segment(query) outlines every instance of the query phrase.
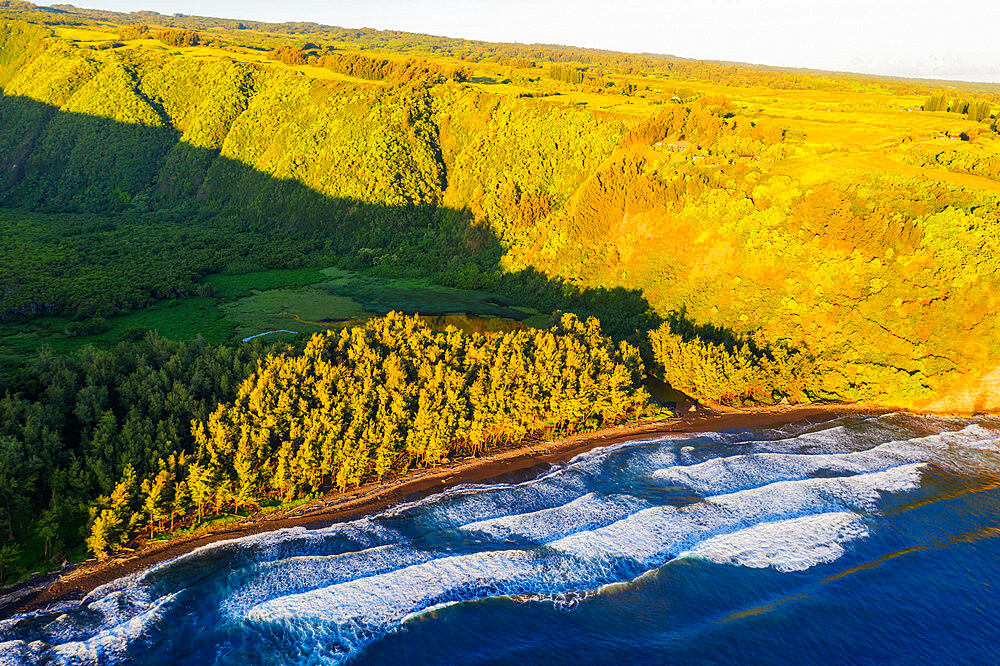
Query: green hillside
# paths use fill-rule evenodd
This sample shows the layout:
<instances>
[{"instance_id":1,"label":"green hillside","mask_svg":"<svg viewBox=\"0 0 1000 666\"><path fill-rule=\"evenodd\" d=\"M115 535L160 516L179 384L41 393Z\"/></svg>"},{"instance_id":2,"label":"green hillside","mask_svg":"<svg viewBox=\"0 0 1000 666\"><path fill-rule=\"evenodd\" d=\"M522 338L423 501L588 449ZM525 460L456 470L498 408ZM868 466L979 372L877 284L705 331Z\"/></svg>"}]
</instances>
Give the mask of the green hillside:
<instances>
[{"instance_id":1,"label":"green hillside","mask_svg":"<svg viewBox=\"0 0 1000 666\"><path fill-rule=\"evenodd\" d=\"M20 550L0 559L23 563L71 551L99 523L102 550L118 548L137 532L190 514L190 500L135 509L138 523L121 523L123 507L168 501L152 491L159 477L188 485L192 469L213 469L215 508L234 508L378 477L469 448L456 421L441 424L430 456L388 446L393 433L350 431L353 452L327 452L321 477L243 476L234 460L218 461L203 430L213 413L259 426L245 404L254 386L283 391L267 372L288 371L293 384L344 376L346 366L297 366L313 333L347 341L354 330L380 331L390 310L427 316L400 325L424 341L394 402L349 406L357 421L419 414L419 396L449 336L460 336L469 361L448 357L463 418L481 428L471 448L516 440L527 433L562 433L652 411L637 384L643 371L702 401L736 404L841 400L967 411L1000 407L1000 184L997 92L993 88L772 69L562 47L503 45L391 32L98 11L0 2L0 228L0 455L14 472L0 479L0 495L10 498L4 524ZM516 427L490 422L482 410L523 390L512 383L485 400L478 384L483 353L495 359L514 352L536 361L531 377L589 367L623 391L627 366L632 394L611 396L606 415L567 401L559 423L545 421L539 395ZM270 439L248 454L217 423L216 442L231 455L274 467L280 447ZM363 364L347 373L359 387L375 366ZM597 325L560 317L561 311L601 320ZM549 357L546 345L565 345L564 357Z\"/></svg>"},{"instance_id":2,"label":"green hillside","mask_svg":"<svg viewBox=\"0 0 1000 666\"><path fill-rule=\"evenodd\" d=\"M995 190L922 177L927 150L892 152L938 126L974 132L981 165L995 143L987 121L899 111L900 86L834 81L796 77L798 116L788 120L788 98L753 107L775 75L761 76L760 87L719 86L676 75L643 74L646 96L615 85L637 65L599 68L607 90L593 94L593 81L566 83L530 62L534 78L506 65L523 92L471 70L463 61L409 59L424 65L374 70L373 79L332 73L323 43L304 50L286 44L258 62L229 45L168 45L154 29L107 43L86 41L87 31L6 21L3 30L0 166L7 175L0 196L11 220L44 212L17 225L9 253L35 242L31 258L10 257L2 309L8 319L41 314L108 315L193 291L202 274L247 266L262 268L330 261L391 275L418 272L456 286L509 291L510 273L544 273L561 292L565 287L638 290L659 318L686 343L721 345L759 367L791 352L811 368L794 389L771 379L730 380L677 372L669 358L656 358L657 372L677 386L709 399L865 399L916 405L994 368L1000 351L993 317ZM134 246L115 248L117 277L94 277L90 264L106 260L109 250L92 237L97 231L136 237ZM794 127L830 97L829 88L837 90L840 117L819 133ZM56 258L73 264L92 297L106 290L106 302L79 296L79 284L60 285L48 274ZM143 246L179 250L148 275L131 263ZM862 134L883 131L882 144L844 146L823 133ZM66 235L75 224L95 250L88 260ZM592 96L618 100L616 112L593 108ZM688 85L682 102L668 82L681 78ZM521 294L525 306L565 307ZM643 332L614 327L616 334L641 341ZM886 169L868 169L861 158L884 160ZM951 158L939 171L961 171L961 162ZM913 174L898 169L921 159Z\"/></svg>"}]
</instances>

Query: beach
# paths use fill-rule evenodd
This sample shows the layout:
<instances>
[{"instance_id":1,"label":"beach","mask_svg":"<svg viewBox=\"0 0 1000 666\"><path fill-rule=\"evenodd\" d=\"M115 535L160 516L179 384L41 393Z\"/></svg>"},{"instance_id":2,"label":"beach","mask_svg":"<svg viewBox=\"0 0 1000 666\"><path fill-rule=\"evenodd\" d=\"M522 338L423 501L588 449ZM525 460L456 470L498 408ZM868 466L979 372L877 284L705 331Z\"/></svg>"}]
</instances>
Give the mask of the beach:
<instances>
[{"instance_id":1,"label":"beach","mask_svg":"<svg viewBox=\"0 0 1000 666\"><path fill-rule=\"evenodd\" d=\"M846 415L875 415L895 410L871 406L826 404L743 409L693 409L684 416L658 421L633 423L545 442L537 442L473 458L455 461L366 484L344 492L332 492L320 499L283 511L251 517L216 528L170 539L144 543L127 555L101 561L92 559L42 577L35 577L8 591L0 599L0 618L44 608L57 603L82 600L92 589L213 543L292 527L319 528L373 514L400 503L424 497L461 484L476 483L518 475L529 476L536 467L540 471L549 465L558 465L594 448L667 435L774 427L800 421L823 421Z\"/></svg>"}]
</instances>

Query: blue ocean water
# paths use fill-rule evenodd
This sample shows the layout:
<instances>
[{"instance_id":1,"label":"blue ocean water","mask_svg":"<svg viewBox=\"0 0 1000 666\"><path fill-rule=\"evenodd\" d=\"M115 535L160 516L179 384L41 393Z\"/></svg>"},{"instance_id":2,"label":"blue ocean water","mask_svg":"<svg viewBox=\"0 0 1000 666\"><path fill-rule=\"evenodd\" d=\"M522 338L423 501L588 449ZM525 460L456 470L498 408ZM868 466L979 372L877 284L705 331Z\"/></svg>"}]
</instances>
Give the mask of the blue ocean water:
<instances>
[{"instance_id":1,"label":"blue ocean water","mask_svg":"<svg viewBox=\"0 0 1000 666\"><path fill-rule=\"evenodd\" d=\"M235 664L371 664L534 663L914 663L997 663L1000 652L1000 418L954 419L893 414L763 430L669 437L599 449L521 482L464 486L357 521L318 530L293 529L212 545L94 591L82 602L0 622L0 664L40 663Z\"/></svg>"}]
</instances>

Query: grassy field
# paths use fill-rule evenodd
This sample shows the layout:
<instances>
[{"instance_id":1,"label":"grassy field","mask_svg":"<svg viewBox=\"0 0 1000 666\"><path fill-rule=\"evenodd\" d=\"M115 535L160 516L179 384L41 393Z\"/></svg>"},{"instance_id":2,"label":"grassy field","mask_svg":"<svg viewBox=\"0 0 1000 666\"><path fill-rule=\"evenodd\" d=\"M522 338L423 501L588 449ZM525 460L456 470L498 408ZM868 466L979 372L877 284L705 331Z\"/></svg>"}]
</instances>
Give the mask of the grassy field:
<instances>
[{"instance_id":1,"label":"grassy field","mask_svg":"<svg viewBox=\"0 0 1000 666\"><path fill-rule=\"evenodd\" d=\"M331 278L326 285L332 293L349 297L362 304L367 312L381 314L394 310L428 315L469 314L521 320L527 318L527 313L517 309L507 299L485 292L455 289L432 284L428 278L396 278L392 279L368 277L335 269L326 269L325 273Z\"/></svg>"},{"instance_id":2,"label":"grassy field","mask_svg":"<svg viewBox=\"0 0 1000 666\"><path fill-rule=\"evenodd\" d=\"M263 271L241 274L218 274L207 276L201 283L210 287L211 296L166 300L129 314L110 318L105 331L96 334L71 336L67 331L73 320L61 317L43 317L15 323L0 324L0 359L13 364L30 358L44 347L58 353L69 353L88 344L105 346L139 338L150 330L172 339L189 341L199 335L212 344L233 342L268 331L291 330L295 333L274 333L276 338L297 339L319 332L353 325L393 310L421 314L435 329L451 326L469 331L502 331L529 326L547 326L549 315L511 303L495 294L437 286L425 278L380 279L337 269L300 268Z\"/></svg>"},{"instance_id":3,"label":"grassy field","mask_svg":"<svg viewBox=\"0 0 1000 666\"><path fill-rule=\"evenodd\" d=\"M110 40L114 40L118 38L118 33L115 29L103 30L90 27L68 27L58 26L53 29L56 36L62 39L73 42L102 42Z\"/></svg>"},{"instance_id":4,"label":"grassy field","mask_svg":"<svg viewBox=\"0 0 1000 666\"><path fill-rule=\"evenodd\" d=\"M71 352L87 344L103 346L115 344L124 340L134 340L142 337L146 331L156 331L166 337L179 340L190 340L200 335L210 343L217 344L231 340L237 325L225 317L217 299L206 297L167 300L129 314L108 319L108 329L98 334L74 336L67 334L67 328L73 321L60 317L35 318L24 322L0 324L0 359L15 363L29 358L44 347L59 353Z\"/></svg>"},{"instance_id":5,"label":"grassy field","mask_svg":"<svg viewBox=\"0 0 1000 666\"><path fill-rule=\"evenodd\" d=\"M395 311L422 315L434 327L455 326L466 331L507 330L525 325L548 323L548 317L530 308L519 308L500 297L485 292L455 289L434 285L426 278L402 278L390 279L367 276L334 268L329 268L317 273L325 279L310 285L256 290L250 295L230 301L221 306L226 318L237 326L237 335L241 338L269 330L288 329L302 335L361 322L371 317ZM277 279L271 275L279 271L270 271L246 280L243 284ZM205 281L217 284L229 281L235 283L239 276L212 276ZM293 276L284 275L287 281Z\"/></svg>"},{"instance_id":6,"label":"grassy field","mask_svg":"<svg viewBox=\"0 0 1000 666\"><path fill-rule=\"evenodd\" d=\"M240 274L216 274L205 277L202 282L214 288L216 296L223 299L235 299L248 296L257 291L287 287L294 287L314 284L328 278L320 269L310 268L302 269L280 269Z\"/></svg>"},{"instance_id":7,"label":"grassy field","mask_svg":"<svg viewBox=\"0 0 1000 666\"><path fill-rule=\"evenodd\" d=\"M81 26L82 27L55 27L54 34L61 39L77 45L87 46L111 42L117 42L115 49L135 49L167 52L197 59L219 60L267 65L281 70L292 71L311 78L377 86L384 85L384 82L361 79L330 70L323 67L303 65L294 66L268 58L267 53L252 49L233 47L224 51L220 49L206 46L167 46L157 39L143 38L120 40L119 33L110 29L104 30L98 28Z\"/></svg>"},{"instance_id":8,"label":"grassy field","mask_svg":"<svg viewBox=\"0 0 1000 666\"><path fill-rule=\"evenodd\" d=\"M316 286L271 289L258 292L222 305L226 318L237 326L237 333L240 338L248 337L269 330L288 329L304 335L329 329L344 321L351 321L365 316L363 306L349 298L331 294L322 284Z\"/></svg>"}]
</instances>

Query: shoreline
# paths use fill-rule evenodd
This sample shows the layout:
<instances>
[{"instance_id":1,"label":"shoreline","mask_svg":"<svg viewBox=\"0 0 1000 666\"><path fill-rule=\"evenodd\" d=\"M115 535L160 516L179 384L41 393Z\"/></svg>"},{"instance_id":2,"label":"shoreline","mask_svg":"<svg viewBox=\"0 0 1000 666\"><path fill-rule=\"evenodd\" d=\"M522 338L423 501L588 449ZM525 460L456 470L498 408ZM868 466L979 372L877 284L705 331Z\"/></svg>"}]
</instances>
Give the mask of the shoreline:
<instances>
[{"instance_id":1,"label":"shoreline","mask_svg":"<svg viewBox=\"0 0 1000 666\"><path fill-rule=\"evenodd\" d=\"M0 619L40 609L61 602L81 601L89 592L100 586L218 541L230 540L292 527L319 528L377 513L397 504L425 497L464 483L478 483L518 474L527 475L544 465L558 465L595 448L666 435L773 427L818 417L820 422L848 415L877 415L901 410L876 406L841 404L822 404L763 408L703 410L667 420L622 425L544 442L535 442L477 457L455 461L366 484L346 492L331 492L321 498L293 508L227 524L218 528L163 541L145 542L131 555L102 561L91 559L25 582L0 595Z\"/></svg>"}]
</instances>

